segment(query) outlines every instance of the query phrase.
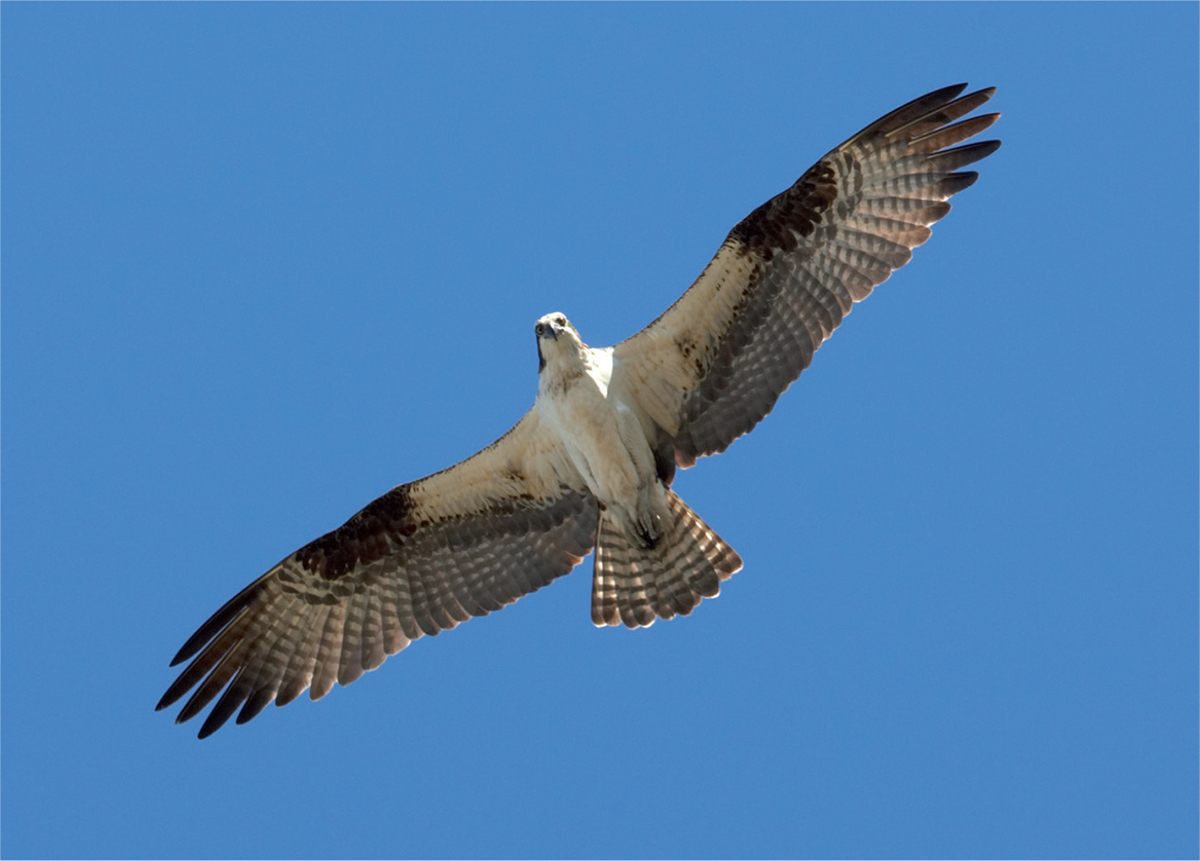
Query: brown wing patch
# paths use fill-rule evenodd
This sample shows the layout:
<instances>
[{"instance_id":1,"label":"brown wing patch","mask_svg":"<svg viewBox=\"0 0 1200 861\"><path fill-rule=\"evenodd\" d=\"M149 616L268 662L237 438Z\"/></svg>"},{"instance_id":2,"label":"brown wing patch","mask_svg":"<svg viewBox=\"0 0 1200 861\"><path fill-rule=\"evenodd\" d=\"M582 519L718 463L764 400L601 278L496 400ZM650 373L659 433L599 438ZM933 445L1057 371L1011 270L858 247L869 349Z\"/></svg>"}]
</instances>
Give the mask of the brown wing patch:
<instances>
[{"instance_id":1,"label":"brown wing patch","mask_svg":"<svg viewBox=\"0 0 1200 861\"><path fill-rule=\"evenodd\" d=\"M728 238L740 242L747 252L756 256L767 263L778 253L794 252L799 248L801 239L812 236L825 213L837 197L837 186L832 165L824 159L807 172L789 189L758 207L734 227Z\"/></svg>"},{"instance_id":2,"label":"brown wing patch","mask_svg":"<svg viewBox=\"0 0 1200 861\"><path fill-rule=\"evenodd\" d=\"M295 563L305 572L329 581L337 580L359 567L368 565L393 553L416 531L417 525L411 516L413 508L406 485L400 485L372 502L339 528L313 541L295 553Z\"/></svg>"}]
</instances>

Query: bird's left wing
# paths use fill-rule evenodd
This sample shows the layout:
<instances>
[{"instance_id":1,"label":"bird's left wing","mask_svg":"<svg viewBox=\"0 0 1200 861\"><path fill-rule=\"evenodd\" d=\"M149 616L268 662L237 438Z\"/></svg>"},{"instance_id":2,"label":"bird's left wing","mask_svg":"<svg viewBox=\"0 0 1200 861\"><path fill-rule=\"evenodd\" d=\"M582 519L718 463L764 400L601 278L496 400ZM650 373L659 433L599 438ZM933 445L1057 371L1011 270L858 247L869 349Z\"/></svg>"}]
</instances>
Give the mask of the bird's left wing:
<instances>
[{"instance_id":1,"label":"bird's left wing","mask_svg":"<svg viewBox=\"0 0 1200 861\"><path fill-rule=\"evenodd\" d=\"M165 709L199 684L176 720L181 723L195 716L224 691L202 726L200 738L212 733L240 708L237 723L249 721L273 700L284 706L308 688L314 700L326 695L335 681L345 686L425 634L434 635L472 617L489 613L569 572L593 548L598 506L563 451L557 436L547 431L532 409L509 433L473 457L429 477L397 487L371 503L342 526L294 552L220 608L184 645L171 664L193 659L156 706Z\"/></svg>"},{"instance_id":2,"label":"bird's left wing","mask_svg":"<svg viewBox=\"0 0 1200 861\"><path fill-rule=\"evenodd\" d=\"M998 140L956 146L991 126L999 114L987 114L955 122L990 99L993 88L959 97L966 84L936 90L889 113L823 157L790 188L756 209L732 230L712 261L688 291L650 326L615 347L612 386L638 405L659 428L658 455L687 468L700 456L719 452L762 420L851 308L911 258L911 250L930 237L929 226L949 212L948 198L975 182L977 173L958 170L994 152Z\"/></svg>"}]
</instances>

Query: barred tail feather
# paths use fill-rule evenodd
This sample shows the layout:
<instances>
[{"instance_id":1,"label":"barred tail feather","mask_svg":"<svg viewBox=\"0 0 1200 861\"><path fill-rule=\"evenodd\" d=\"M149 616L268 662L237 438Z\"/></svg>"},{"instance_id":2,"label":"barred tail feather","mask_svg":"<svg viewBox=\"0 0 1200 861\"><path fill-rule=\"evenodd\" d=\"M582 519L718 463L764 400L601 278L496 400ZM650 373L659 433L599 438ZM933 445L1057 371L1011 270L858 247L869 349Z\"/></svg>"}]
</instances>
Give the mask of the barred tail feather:
<instances>
[{"instance_id":1,"label":"barred tail feather","mask_svg":"<svg viewBox=\"0 0 1200 861\"><path fill-rule=\"evenodd\" d=\"M630 628L649 626L658 618L668 619L677 615L688 615L702 598L718 596L721 583L742 568L743 563L738 554L671 490L667 488L668 516L663 535L654 547L646 548L631 540L617 518L611 512L602 512L597 532L592 603L592 621L598 626L623 624Z\"/></svg>"}]
</instances>

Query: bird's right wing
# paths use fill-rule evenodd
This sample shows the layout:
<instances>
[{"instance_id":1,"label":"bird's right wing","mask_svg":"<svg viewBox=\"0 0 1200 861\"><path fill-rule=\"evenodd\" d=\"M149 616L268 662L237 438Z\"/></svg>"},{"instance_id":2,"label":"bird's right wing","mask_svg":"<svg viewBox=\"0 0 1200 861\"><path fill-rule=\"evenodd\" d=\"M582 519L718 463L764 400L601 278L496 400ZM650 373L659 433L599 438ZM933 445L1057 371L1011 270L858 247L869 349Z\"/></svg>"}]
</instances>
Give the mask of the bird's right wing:
<instances>
[{"instance_id":1,"label":"bird's right wing","mask_svg":"<svg viewBox=\"0 0 1200 861\"><path fill-rule=\"evenodd\" d=\"M201 738L213 733L239 708L238 723L249 721L273 700L285 705L309 687L312 700L324 696L335 682L346 685L425 634L434 635L470 618L496 610L566 574L593 548L597 525L598 507L554 434L547 430L532 409L507 435L469 459L429 477L397 487L372 502L342 526L294 552L220 608L183 646L171 665L192 659L156 707L162 710L200 684L176 720L181 723L196 715L224 690L201 728Z\"/></svg>"},{"instance_id":2,"label":"bird's right wing","mask_svg":"<svg viewBox=\"0 0 1200 861\"><path fill-rule=\"evenodd\" d=\"M687 468L700 456L721 452L770 412L779 396L810 363L813 354L853 307L912 257L912 249L930 237L930 225L949 213L947 198L971 185L979 175L958 170L996 151L999 140L956 146L991 126L999 114L987 114L956 122L992 97L991 87L959 98L965 83L927 94L889 113L823 157L786 191L768 201L735 226L704 272L681 298L642 332L615 346L612 387L625 393L656 423L671 444L675 463Z\"/></svg>"}]
</instances>

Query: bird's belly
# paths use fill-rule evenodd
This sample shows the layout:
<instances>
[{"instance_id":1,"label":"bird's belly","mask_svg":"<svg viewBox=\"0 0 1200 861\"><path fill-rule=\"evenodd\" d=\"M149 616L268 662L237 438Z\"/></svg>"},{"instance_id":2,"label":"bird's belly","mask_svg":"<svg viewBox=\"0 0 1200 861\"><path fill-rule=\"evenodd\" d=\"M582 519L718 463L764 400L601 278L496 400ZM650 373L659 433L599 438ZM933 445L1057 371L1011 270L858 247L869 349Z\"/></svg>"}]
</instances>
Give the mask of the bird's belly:
<instances>
[{"instance_id":1,"label":"bird's belly","mask_svg":"<svg viewBox=\"0 0 1200 861\"><path fill-rule=\"evenodd\" d=\"M568 396L555 399L551 410L554 423L558 426L566 451L593 493L600 501L611 504L624 502L635 498L640 488L653 473L653 457L636 421L631 415L590 387L576 386ZM646 452L639 452L639 444Z\"/></svg>"}]
</instances>

